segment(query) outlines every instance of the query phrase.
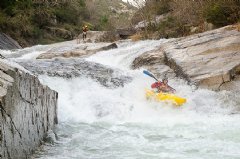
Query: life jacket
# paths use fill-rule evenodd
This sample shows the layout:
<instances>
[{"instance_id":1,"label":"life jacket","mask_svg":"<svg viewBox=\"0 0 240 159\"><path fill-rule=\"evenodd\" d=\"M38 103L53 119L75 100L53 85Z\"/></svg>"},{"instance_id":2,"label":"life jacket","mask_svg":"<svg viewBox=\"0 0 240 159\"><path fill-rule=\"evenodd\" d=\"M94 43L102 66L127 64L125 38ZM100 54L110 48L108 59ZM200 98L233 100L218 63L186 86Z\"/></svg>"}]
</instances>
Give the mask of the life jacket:
<instances>
[{"instance_id":1,"label":"life jacket","mask_svg":"<svg viewBox=\"0 0 240 159\"><path fill-rule=\"evenodd\" d=\"M162 86L164 84L161 82L156 82L152 84L151 87L152 88L158 88Z\"/></svg>"},{"instance_id":2,"label":"life jacket","mask_svg":"<svg viewBox=\"0 0 240 159\"><path fill-rule=\"evenodd\" d=\"M82 31L83 29L83 32L87 32L88 30L88 28L87 27L83 27Z\"/></svg>"}]
</instances>

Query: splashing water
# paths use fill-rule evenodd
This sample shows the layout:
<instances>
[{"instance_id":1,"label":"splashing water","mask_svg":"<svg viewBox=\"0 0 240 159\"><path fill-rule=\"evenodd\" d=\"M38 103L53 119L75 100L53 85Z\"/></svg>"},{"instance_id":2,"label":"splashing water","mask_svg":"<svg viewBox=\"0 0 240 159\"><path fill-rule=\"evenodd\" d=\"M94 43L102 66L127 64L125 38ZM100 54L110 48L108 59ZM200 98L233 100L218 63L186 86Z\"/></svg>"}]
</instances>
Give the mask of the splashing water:
<instances>
[{"instance_id":1,"label":"splashing water","mask_svg":"<svg viewBox=\"0 0 240 159\"><path fill-rule=\"evenodd\" d=\"M203 89L194 90L183 81L179 80L170 80L170 84L177 90L179 95L187 98L188 102L182 108L176 108L168 104L145 100L144 90L154 81L150 78L143 75L141 70L131 70L130 65L134 58L143 53L159 46L167 40L161 40L158 41L124 42L120 44L118 49L100 52L86 59L87 60L100 63L108 66L114 68L122 69L127 74L133 78L132 82L127 84L123 87L112 89L107 88L101 85L92 79L84 77L74 78L70 80L57 77L49 77L43 74L39 77L42 82L49 85L53 89L59 92L59 123L57 130L59 138L54 145L46 144L34 156L35 158L50 159L107 159L131 159L147 159L177 159L217 159L221 158L226 159L237 159L240 155L240 116L237 111L237 104L233 102L233 99L227 97L227 92L222 92L218 93Z\"/></svg>"}]
</instances>

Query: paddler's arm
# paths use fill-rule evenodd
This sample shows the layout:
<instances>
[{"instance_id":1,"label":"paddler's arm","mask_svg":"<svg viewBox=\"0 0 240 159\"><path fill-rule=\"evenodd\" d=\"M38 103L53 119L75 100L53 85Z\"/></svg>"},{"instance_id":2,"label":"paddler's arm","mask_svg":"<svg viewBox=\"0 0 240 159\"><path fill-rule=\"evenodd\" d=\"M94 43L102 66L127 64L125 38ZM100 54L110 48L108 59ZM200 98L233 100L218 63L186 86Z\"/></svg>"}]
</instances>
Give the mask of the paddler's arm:
<instances>
[{"instance_id":1,"label":"paddler's arm","mask_svg":"<svg viewBox=\"0 0 240 159\"><path fill-rule=\"evenodd\" d=\"M173 88L169 86L167 87L169 88L171 93L176 93L176 90Z\"/></svg>"}]
</instances>

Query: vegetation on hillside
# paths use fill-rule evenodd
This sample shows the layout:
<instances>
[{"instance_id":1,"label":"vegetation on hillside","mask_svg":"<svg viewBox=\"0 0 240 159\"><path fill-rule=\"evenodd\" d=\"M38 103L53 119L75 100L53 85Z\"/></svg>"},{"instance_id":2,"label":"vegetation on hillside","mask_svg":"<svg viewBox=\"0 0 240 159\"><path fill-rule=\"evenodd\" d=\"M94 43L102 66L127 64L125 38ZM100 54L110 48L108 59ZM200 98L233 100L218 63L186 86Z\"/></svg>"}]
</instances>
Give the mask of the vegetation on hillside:
<instances>
[{"instance_id":1,"label":"vegetation on hillside","mask_svg":"<svg viewBox=\"0 0 240 159\"><path fill-rule=\"evenodd\" d=\"M1 0L0 5L0 32L6 33L19 42L23 46L27 46L37 44L44 44L67 40L73 39L75 37L82 31L81 29L84 24L88 24L91 30L108 30L120 25L121 24L126 22L126 14L122 13L113 13L118 11L123 6L119 6L122 1L120 0L103 0L60 0L36 0L38 1L30 0ZM131 8L125 4L127 8ZM112 4L112 9L110 8Z\"/></svg>"},{"instance_id":2,"label":"vegetation on hillside","mask_svg":"<svg viewBox=\"0 0 240 159\"><path fill-rule=\"evenodd\" d=\"M61 41L65 39L71 39L74 33L80 31L82 25L84 20L89 18L89 14L84 0L60 1L43 1L21 0L1 0L0 9L0 28L1 32L7 33L18 41L19 41L21 45L25 46L40 43L49 43L53 41Z\"/></svg>"},{"instance_id":3,"label":"vegetation on hillside","mask_svg":"<svg viewBox=\"0 0 240 159\"><path fill-rule=\"evenodd\" d=\"M121 0L87 0L86 3L88 10L89 8L90 16L90 20L94 25L95 23L95 30L112 30L116 28L125 28L130 26L131 24L131 19L137 8L127 3L125 3Z\"/></svg>"},{"instance_id":4,"label":"vegetation on hillside","mask_svg":"<svg viewBox=\"0 0 240 159\"><path fill-rule=\"evenodd\" d=\"M240 1L238 0L225 1L221 0L159 0L144 0L144 7L140 7L138 11L134 16L132 21L135 25L140 21L146 20L147 24L146 30L144 32L146 36L147 36L153 33L157 34L160 37L178 37L188 35L192 33L201 32L211 29L220 27L227 25L232 24L239 22L240 18ZM153 22L157 16L162 14L166 14L165 18L158 23ZM212 23L213 27L210 27ZM137 0L134 1L138 2Z\"/></svg>"}]
</instances>

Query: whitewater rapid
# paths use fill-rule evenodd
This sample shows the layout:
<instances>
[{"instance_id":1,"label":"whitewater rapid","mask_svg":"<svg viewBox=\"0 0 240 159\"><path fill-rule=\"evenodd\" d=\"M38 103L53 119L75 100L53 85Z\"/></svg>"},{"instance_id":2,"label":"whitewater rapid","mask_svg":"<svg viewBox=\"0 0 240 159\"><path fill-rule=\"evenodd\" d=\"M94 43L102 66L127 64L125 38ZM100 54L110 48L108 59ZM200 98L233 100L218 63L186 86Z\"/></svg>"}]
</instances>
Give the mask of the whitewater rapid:
<instances>
[{"instance_id":1,"label":"whitewater rapid","mask_svg":"<svg viewBox=\"0 0 240 159\"><path fill-rule=\"evenodd\" d=\"M112 88L105 87L89 77L82 76L77 78L67 79L59 77L51 77L44 75L39 76L41 82L48 85L53 89L59 92L59 102L58 112L59 124L56 129L58 136L54 144L46 143L36 153L33 157L44 159L135 159L209 159L240 159L240 126L239 103L228 92L224 91L217 93L209 90L199 89L189 85L184 81L176 78L170 80L170 84L177 90L177 94L186 98L188 101L183 107L177 108L169 104L145 100L144 90L149 87L154 80L142 74L142 69L132 71L130 66L134 58L145 52L152 50L168 40L148 41L133 42L127 41L118 43L118 49L103 51L89 57L85 60L102 64L113 69L120 69L122 74L132 77L132 81L124 85L124 87ZM16 55L10 58L16 61L36 58L41 53L51 48L53 46L36 46L25 50L29 51L19 50L12 53ZM69 47L76 44L69 43ZM9 55L9 52L5 52L4 55Z\"/></svg>"}]
</instances>

